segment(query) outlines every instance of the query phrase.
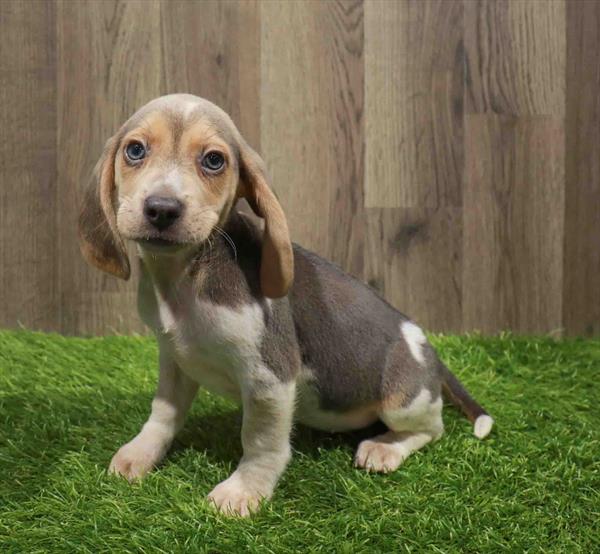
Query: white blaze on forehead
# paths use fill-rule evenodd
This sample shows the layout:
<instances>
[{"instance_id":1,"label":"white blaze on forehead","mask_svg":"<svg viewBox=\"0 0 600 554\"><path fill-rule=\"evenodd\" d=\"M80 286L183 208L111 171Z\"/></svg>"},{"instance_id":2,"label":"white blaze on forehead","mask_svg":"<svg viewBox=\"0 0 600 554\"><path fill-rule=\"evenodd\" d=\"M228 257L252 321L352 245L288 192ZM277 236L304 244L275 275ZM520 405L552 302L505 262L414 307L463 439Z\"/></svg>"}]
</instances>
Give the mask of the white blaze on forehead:
<instances>
[{"instance_id":1,"label":"white blaze on forehead","mask_svg":"<svg viewBox=\"0 0 600 554\"><path fill-rule=\"evenodd\" d=\"M184 119L188 117L190 115L195 111L199 104L197 101L189 100L184 100L186 101L182 101L182 106L181 108Z\"/></svg>"},{"instance_id":2,"label":"white blaze on forehead","mask_svg":"<svg viewBox=\"0 0 600 554\"><path fill-rule=\"evenodd\" d=\"M425 361L423 350L423 346L426 341L426 337L420 327L409 321L404 321L401 325L401 331L413 357L421 364Z\"/></svg>"}]
</instances>

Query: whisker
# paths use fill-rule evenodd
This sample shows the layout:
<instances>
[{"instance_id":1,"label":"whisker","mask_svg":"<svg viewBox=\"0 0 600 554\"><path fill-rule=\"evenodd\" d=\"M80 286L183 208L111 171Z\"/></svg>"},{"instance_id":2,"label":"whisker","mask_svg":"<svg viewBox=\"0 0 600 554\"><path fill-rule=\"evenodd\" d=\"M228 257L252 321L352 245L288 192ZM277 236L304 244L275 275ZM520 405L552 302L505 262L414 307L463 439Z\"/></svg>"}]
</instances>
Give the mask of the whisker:
<instances>
[{"instance_id":1,"label":"whisker","mask_svg":"<svg viewBox=\"0 0 600 554\"><path fill-rule=\"evenodd\" d=\"M235 244L233 240L228 233L219 227L220 226L215 225L214 229L227 241L232 248L233 250L234 255L234 259L237 260L237 250Z\"/></svg>"}]
</instances>

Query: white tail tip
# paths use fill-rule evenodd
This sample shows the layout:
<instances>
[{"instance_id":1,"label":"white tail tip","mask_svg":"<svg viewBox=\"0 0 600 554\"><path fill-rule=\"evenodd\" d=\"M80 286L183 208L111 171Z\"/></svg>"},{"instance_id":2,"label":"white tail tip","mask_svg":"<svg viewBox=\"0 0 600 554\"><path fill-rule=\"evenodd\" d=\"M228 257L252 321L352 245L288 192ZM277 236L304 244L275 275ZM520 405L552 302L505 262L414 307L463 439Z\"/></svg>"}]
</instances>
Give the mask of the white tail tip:
<instances>
[{"instance_id":1,"label":"white tail tip","mask_svg":"<svg viewBox=\"0 0 600 554\"><path fill-rule=\"evenodd\" d=\"M483 439L491 432L494 422L493 418L488 415L480 415L476 420L474 424L474 432L475 436L479 439Z\"/></svg>"}]
</instances>

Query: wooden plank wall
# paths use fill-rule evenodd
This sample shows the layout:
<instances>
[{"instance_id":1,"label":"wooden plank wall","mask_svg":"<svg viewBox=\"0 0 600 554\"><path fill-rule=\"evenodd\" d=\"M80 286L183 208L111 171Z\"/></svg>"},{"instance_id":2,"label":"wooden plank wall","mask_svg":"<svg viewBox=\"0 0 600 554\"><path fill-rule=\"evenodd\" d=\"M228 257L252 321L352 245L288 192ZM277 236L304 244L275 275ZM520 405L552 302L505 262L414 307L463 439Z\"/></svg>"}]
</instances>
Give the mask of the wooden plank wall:
<instances>
[{"instance_id":1,"label":"wooden plank wall","mask_svg":"<svg viewBox=\"0 0 600 554\"><path fill-rule=\"evenodd\" d=\"M0 325L13 326L20 322L33 328L58 329L59 287L56 271L58 222L56 113L57 85L55 77L56 63L55 6L42 2L30 4L0 2L0 274Z\"/></svg>"},{"instance_id":2,"label":"wooden plank wall","mask_svg":"<svg viewBox=\"0 0 600 554\"><path fill-rule=\"evenodd\" d=\"M599 335L600 326L600 0L356 0L332 1L50 0L2 0L0 10L0 327L18 326L76 334L144 332L135 310L135 282L123 283L87 268L78 253L75 225L81 193L104 142L136 108L158 95L182 90L207 97L227 109L247 138L264 156L289 219L294 240L331 259L379 290L388 300L432 331L470 331Z\"/></svg>"}]
</instances>

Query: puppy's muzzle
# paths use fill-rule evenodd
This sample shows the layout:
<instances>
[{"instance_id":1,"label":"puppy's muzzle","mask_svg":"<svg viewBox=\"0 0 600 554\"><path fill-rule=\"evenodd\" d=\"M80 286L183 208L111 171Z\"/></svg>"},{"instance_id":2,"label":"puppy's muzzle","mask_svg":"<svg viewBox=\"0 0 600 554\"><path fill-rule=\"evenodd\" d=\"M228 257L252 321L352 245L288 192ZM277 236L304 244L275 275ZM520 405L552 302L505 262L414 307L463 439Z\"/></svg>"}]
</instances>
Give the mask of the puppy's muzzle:
<instances>
[{"instance_id":1,"label":"puppy's muzzle","mask_svg":"<svg viewBox=\"0 0 600 554\"><path fill-rule=\"evenodd\" d=\"M170 197L150 196L144 201L144 216L149 223L159 231L163 231L172 226L181 216L183 212L183 204L175 198Z\"/></svg>"}]
</instances>

